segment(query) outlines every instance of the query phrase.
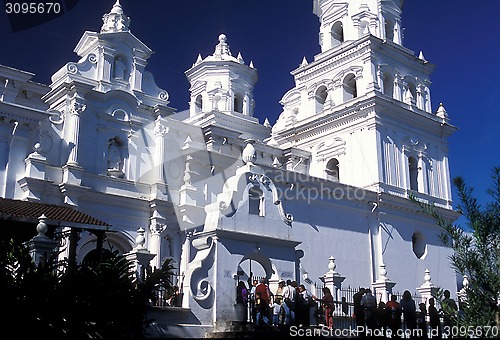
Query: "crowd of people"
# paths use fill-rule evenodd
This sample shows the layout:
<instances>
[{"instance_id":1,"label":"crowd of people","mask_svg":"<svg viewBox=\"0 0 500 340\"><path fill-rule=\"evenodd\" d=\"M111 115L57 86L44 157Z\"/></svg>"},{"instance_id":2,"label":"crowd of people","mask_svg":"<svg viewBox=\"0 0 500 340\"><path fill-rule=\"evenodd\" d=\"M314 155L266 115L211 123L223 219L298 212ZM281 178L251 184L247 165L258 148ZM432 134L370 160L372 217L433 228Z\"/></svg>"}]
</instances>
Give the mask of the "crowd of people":
<instances>
[{"instance_id":1,"label":"crowd of people","mask_svg":"<svg viewBox=\"0 0 500 340\"><path fill-rule=\"evenodd\" d=\"M444 298L441 302L441 308L437 310L435 298L430 298L427 302L416 303L408 290L404 292L400 300L397 295L391 295L389 302L378 301L369 288L361 288L353 296L353 315L356 328L364 330L362 335L366 335L370 332L382 336L420 338L442 338L443 332L443 327L451 326L451 316L457 309L457 305L451 297L448 290L444 291ZM248 319L257 324L277 326L289 326L310 327L312 318L319 312L323 314L325 326L330 329L334 329L334 311L337 303L341 305L340 312L349 317L349 304L344 296L341 302L336 301L328 287L322 287L322 297L318 298L309 292L303 284L298 285L296 281L279 281L277 290L273 293L270 289L266 279L250 281L252 284L249 290L243 281L239 281L237 292L237 303L244 303L249 306L249 312Z\"/></svg>"},{"instance_id":2,"label":"crowd of people","mask_svg":"<svg viewBox=\"0 0 500 340\"><path fill-rule=\"evenodd\" d=\"M358 292L353 296L354 308L354 314L357 327L364 330L364 335L370 334L377 334L384 337L389 335L393 338L409 337L410 338L442 338L444 327L451 327L452 323L450 316L457 310L457 304L450 296L450 290L444 290L444 298L441 302L441 308L437 310L434 297L427 300L428 304L421 302L417 304L408 290L404 291L402 298L398 301L397 295L392 295L389 301L385 304L383 301L377 302L370 289L366 288L360 288ZM440 322L442 317L443 323Z\"/></svg>"},{"instance_id":3,"label":"crowd of people","mask_svg":"<svg viewBox=\"0 0 500 340\"><path fill-rule=\"evenodd\" d=\"M272 293L265 278L260 280L251 280L251 286L249 290L244 281L239 281L237 287L237 303L243 303L249 305L249 318L253 323L261 325L284 326L296 325L302 327L309 327L311 323L311 319L317 308L317 301L321 302L322 300L317 298L308 291L303 284L298 285L296 281L285 280L279 280L277 290ZM330 307L333 311L333 298L330 293L331 303ZM324 294L323 299L326 299Z\"/></svg>"}]
</instances>

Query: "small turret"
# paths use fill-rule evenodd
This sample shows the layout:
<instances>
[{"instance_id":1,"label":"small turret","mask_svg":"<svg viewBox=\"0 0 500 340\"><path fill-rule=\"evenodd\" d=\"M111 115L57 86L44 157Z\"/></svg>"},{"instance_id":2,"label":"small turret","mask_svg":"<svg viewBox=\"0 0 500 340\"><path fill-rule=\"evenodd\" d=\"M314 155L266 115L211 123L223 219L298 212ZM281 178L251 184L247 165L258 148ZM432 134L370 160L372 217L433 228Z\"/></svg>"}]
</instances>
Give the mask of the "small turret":
<instances>
[{"instance_id":1,"label":"small turret","mask_svg":"<svg viewBox=\"0 0 500 340\"><path fill-rule=\"evenodd\" d=\"M129 31L130 18L124 14L122 7L119 0L117 0L112 9L110 13L105 14L102 19L103 23L100 33L121 32L125 32Z\"/></svg>"},{"instance_id":2,"label":"small turret","mask_svg":"<svg viewBox=\"0 0 500 340\"><path fill-rule=\"evenodd\" d=\"M192 68L186 71L186 75L191 85L190 118L202 113L206 113L213 110L228 114L242 114L248 116L253 116L253 87L257 80L257 73L252 61L249 66L245 64L242 54L239 52L236 58L232 54L225 34L220 34L218 38L218 43L215 47L213 54L203 59L200 54Z\"/></svg>"}]
</instances>

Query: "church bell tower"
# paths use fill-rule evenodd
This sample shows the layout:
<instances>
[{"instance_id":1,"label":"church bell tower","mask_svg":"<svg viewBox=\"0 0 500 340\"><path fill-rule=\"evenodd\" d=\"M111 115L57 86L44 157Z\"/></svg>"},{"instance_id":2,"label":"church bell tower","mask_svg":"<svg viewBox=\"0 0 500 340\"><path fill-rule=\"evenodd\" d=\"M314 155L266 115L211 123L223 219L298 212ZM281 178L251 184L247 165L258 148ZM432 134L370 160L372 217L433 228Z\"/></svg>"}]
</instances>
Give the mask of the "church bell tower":
<instances>
[{"instance_id":1,"label":"church bell tower","mask_svg":"<svg viewBox=\"0 0 500 340\"><path fill-rule=\"evenodd\" d=\"M292 72L296 86L285 93L281 100L283 110L274 126L268 143L283 148L295 147L311 152L309 174L315 176L379 192L386 192L405 197L413 192L433 199L440 206L451 208L451 194L447 150L447 138L457 129L449 123L448 115L442 104L433 110L430 93L430 75L436 67L424 58L422 51L417 55L411 50L403 46L401 23L403 0L313 0L313 12L319 17L319 40L320 52L310 61L303 59L299 67Z\"/></svg>"}]
</instances>

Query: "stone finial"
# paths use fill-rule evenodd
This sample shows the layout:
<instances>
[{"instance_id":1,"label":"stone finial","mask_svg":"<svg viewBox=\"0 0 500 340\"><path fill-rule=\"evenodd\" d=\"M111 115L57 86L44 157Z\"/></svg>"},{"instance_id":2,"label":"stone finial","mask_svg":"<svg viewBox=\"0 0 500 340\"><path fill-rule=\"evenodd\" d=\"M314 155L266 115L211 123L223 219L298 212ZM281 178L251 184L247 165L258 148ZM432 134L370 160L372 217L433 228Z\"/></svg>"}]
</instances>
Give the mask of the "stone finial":
<instances>
[{"instance_id":1,"label":"stone finial","mask_svg":"<svg viewBox=\"0 0 500 340\"><path fill-rule=\"evenodd\" d=\"M102 19L103 23L100 33L128 32L129 30L130 18L124 14L122 7L119 0L117 0L112 9L110 13L105 14Z\"/></svg>"},{"instance_id":2,"label":"stone finial","mask_svg":"<svg viewBox=\"0 0 500 340\"><path fill-rule=\"evenodd\" d=\"M36 225L36 229L38 233L37 237L46 237L46 235L45 235L48 229L48 227L46 223L47 218L43 213L40 217L39 215L39 222L37 226Z\"/></svg>"},{"instance_id":3,"label":"stone finial","mask_svg":"<svg viewBox=\"0 0 500 340\"><path fill-rule=\"evenodd\" d=\"M420 51L419 54L418 58L423 61L425 62L427 61L424 56L422 51Z\"/></svg>"},{"instance_id":4,"label":"stone finial","mask_svg":"<svg viewBox=\"0 0 500 340\"><path fill-rule=\"evenodd\" d=\"M424 284L422 284L426 286L430 286L432 285L431 280L430 270L428 269L426 269L424 273Z\"/></svg>"},{"instance_id":5,"label":"stone finial","mask_svg":"<svg viewBox=\"0 0 500 340\"><path fill-rule=\"evenodd\" d=\"M463 278L463 283L462 281L463 287L463 289L467 289L467 288L469 285L469 280L467 275L464 275Z\"/></svg>"},{"instance_id":6,"label":"stone finial","mask_svg":"<svg viewBox=\"0 0 500 340\"><path fill-rule=\"evenodd\" d=\"M241 54L241 52L239 52L237 58L238 62L241 62L239 63L244 64L244 60Z\"/></svg>"},{"instance_id":7,"label":"stone finial","mask_svg":"<svg viewBox=\"0 0 500 340\"><path fill-rule=\"evenodd\" d=\"M278 158L279 157L274 157L271 166L277 168L281 167L281 164Z\"/></svg>"},{"instance_id":8,"label":"stone finial","mask_svg":"<svg viewBox=\"0 0 500 340\"><path fill-rule=\"evenodd\" d=\"M335 272L336 267L335 258L332 256L329 257L328 269L329 269L328 273L332 274L336 274L336 270Z\"/></svg>"},{"instance_id":9,"label":"stone finial","mask_svg":"<svg viewBox=\"0 0 500 340\"><path fill-rule=\"evenodd\" d=\"M385 281L389 280L388 279L387 276L387 272L386 265L382 263L383 264L380 264L379 272L380 280Z\"/></svg>"},{"instance_id":10,"label":"stone finial","mask_svg":"<svg viewBox=\"0 0 500 340\"><path fill-rule=\"evenodd\" d=\"M439 107L436 112L436 116L442 119L444 120L442 121L448 121L449 119L448 113L447 112L443 105L443 103L440 103Z\"/></svg>"},{"instance_id":11,"label":"stone finial","mask_svg":"<svg viewBox=\"0 0 500 340\"><path fill-rule=\"evenodd\" d=\"M195 66L201 63L203 60L200 53L199 55L198 53L198 55L197 59L193 65L194 66Z\"/></svg>"},{"instance_id":12,"label":"stone finial","mask_svg":"<svg viewBox=\"0 0 500 340\"><path fill-rule=\"evenodd\" d=\"M242 152L242 159L244 163L250 165L254 165L254 163L257 157L257 154L253 144L254 144L255 141L251 139L247 139L246 141L246 145Z\"/></svg>"},{"instance_id":13,"label":"stone finial","mask_svg":"<svg viewBox=\"0 0 500 340\"><path fill-rule=\"evenodd\" d=\"M144 247L145 241L145 229L141 227L137 230L137 234L138 234L135 240L136 242L136 248L139 249L145 249L145 245Z\"/></svg>"},{"instance_id":14,"label":"stone finial","mask_svg":"<svg viewBox=\"0 0 500 340\"><path fill-rule=\"evenodd\" d=\"M232 56L231 52L230 51L229 46L227 43L227 38L225 34L220 34L218 38L219 42L216 46L214 54L214 56L221 56L225 55Z\"/></svg>"}]
</instances>

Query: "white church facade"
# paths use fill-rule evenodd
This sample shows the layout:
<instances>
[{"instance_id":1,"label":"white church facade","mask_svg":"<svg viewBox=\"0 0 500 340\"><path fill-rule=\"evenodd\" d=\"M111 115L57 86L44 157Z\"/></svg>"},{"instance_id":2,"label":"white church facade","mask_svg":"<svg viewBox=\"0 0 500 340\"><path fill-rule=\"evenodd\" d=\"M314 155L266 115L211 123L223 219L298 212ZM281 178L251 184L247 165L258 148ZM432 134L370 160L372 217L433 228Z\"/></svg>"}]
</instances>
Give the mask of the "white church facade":
<instances>
[{"instance_id":1,"label":"white church facade","mask_svg":"<svg viewBox=\"0 0 500 340\"><path fill-rule=\"evenodd\" d=\"M447 138L456 130L442 105L433 113L430 92L432 64L402 45L401 28L402 0L313 0L313 15L318 16L320 53L291 72L296 85L279 99L283 109L274 125L255 118L253 90L258 78L256 67L230 52L229 35L214 37L215 51L204 58L200 55L185 73L190 85L189 109L179 112L169 105L168 91L157 86L146 65L153 51L130 32L130 21L118 0L104 17L100 32L84 32L74 51L79 58L55 71L48 86L30 81L31 73L0 65L0 183L1 197L69 206L111 224L113 231L105 234L103 246L129 256L141 251L155 268L171 257L177 268L184 308L189 308L200 324L215 328L235 318L236 283L252 274L268 278L273 292L279 279L293 279L313 290L313 283L370 287L384 300L391 289L414 291L423 284L438 286L457 292L457 277L448 260L451 250L441 244L438 225L407 198L411 195L435 204L446 219L458 218L452 207ZM81 231L75 257L80 262L100 243L95 234ZM68 248L60 256L70 256Z\"/></svg>"}]
</instances>

